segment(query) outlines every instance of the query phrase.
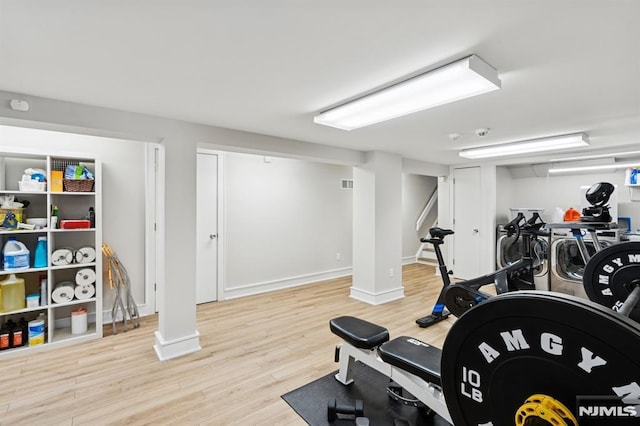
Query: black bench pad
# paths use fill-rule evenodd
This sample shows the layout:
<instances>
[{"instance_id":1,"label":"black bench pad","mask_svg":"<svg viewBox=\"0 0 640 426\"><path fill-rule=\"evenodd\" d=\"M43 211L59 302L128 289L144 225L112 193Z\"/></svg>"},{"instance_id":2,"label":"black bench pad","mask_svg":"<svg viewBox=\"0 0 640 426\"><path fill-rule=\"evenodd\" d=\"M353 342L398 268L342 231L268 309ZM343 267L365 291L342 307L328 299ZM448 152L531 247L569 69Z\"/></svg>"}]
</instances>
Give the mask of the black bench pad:
<instances>
[{"instance_id":1,"label":"black bench pad","mask_svg":"<svg viewBox=\"0 0 640 426\"><path fill-rule=\"evenodd\" d=\"M442 352L439 348L429 345L417 339L405 336L401 336L386 343L379 348L379 354L383 361L415 375L431 383L441 386L441 369L440 365Z\"/></svg>"},{"instance_id":2,"label":"black bench pad","mask_svg":"<svg viewBox=\"0 0 640 426\"><path fill-rule=\"evenodd\" d=\"M388 329L358 318L349 316L343 316L330 320L330 327L331 331L355 347L363 349L372 349L389 340L389 334Z\"/></svg>"}]
</instances>

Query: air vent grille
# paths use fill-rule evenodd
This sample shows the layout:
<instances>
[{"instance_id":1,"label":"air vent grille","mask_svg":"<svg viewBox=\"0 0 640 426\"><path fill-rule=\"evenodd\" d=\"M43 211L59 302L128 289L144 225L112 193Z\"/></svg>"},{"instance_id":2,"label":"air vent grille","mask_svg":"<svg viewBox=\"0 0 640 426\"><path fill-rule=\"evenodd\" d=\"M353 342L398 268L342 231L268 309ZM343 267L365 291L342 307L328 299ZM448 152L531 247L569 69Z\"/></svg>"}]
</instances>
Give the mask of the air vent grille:
<instances>
[{"instance_id":1,"label":"air vent grille","mask_svg":"<svg viewBox=\"0 0 640 426\"><path fill-rule=\"evenodd\" d=\"M345 189L349 190L353 189L353 179L341 179L341 189Z\"/></svg>"}]
</instances>

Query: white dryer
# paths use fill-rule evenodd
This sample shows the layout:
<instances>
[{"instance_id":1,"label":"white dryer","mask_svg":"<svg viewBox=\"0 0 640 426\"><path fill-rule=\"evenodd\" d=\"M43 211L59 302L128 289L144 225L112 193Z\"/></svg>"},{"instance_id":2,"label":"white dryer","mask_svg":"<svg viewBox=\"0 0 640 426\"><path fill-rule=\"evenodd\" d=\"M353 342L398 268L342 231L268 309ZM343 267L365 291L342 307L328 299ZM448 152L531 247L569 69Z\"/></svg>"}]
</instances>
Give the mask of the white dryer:
<instances>
[{"instance_id":1,"label":"white dryer","mask_svg":"<svg viewBox=\"0 0 640 426\"><path fill-rule=\"evenodd\" d=\"M573 236L559 235L552 236L550 257L551 261L549 279L549 290L589 299L583 287L583 277L585 265L584 261L579 249L577 241ZM619 242L619 236L617 231L604 231L603 233L597 232L598 241L603 248ZM584 238L585 245L590 255L593 255L596 251L593 241L587 235Z\"/></svg>"}]
</instances>

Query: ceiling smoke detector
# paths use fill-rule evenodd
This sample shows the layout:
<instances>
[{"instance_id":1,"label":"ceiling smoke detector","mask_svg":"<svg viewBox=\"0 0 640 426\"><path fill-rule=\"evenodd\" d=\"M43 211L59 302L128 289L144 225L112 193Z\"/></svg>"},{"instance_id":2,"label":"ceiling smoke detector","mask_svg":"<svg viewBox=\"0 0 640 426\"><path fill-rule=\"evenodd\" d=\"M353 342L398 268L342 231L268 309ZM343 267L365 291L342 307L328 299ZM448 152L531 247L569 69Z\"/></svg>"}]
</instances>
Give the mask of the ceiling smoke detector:
<instances>
[{"instance_id":1,"label":"ceiling smoke detector","mask_svg":"<svg viewBox=\"0 0 640 426\"><path fill-rule=\"evenodd\" d=\"M459 133L452 133L448 135L448 136L450 140L455 141L462 139L462 135Z\"/></svg>"},{"instance_id":2,"label":"ceiling smoke detector","mask_svg":"<svg viewBox=\"0 0 640 426\"><path fill-rule=\"evenodd\" d=\"M485 136L490 132L490 128L479 128L475 130L475 134L480 137L484 137Z\"/></svg>"}]
</instances>

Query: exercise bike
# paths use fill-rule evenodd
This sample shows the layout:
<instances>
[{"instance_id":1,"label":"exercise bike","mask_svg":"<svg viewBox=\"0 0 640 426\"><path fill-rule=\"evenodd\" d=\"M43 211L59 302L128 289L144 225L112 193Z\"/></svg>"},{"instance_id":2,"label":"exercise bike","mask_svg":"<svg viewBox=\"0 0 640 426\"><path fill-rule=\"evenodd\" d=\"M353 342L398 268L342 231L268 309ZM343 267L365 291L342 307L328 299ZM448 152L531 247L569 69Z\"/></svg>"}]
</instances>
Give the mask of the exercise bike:
<instances>
[{"instance_id":1,"label":"exercise bike","mask_svg":"<svg viewBox=\"0 0 640 426\"><path fill-rule=\"evenodd\" d=\"M535 290L534 275L537 268L541 267L543 256L535 250L535 241L538 236L547 236L546 232L541 230L545 224L537 212L526 222L525 217L521 212L504 227L508 236L516 235L513 245L522 242L522 258L516 262L492 273L458 283L452 285L449 276L453 272L448 270L440 247L444 242L445 236L454 234L453 230L436 227L429 230L430 238L422 238L421 242L431 243L434 247L438 263L439 271L443 281L443 287L430 315L417 319L416 323L423 328L427 327L447 318L451 314L459 316L470 308L492 296L479 290L483 286L493 284L498 294L519 290Z\"/></svg>"}]
</instances>

